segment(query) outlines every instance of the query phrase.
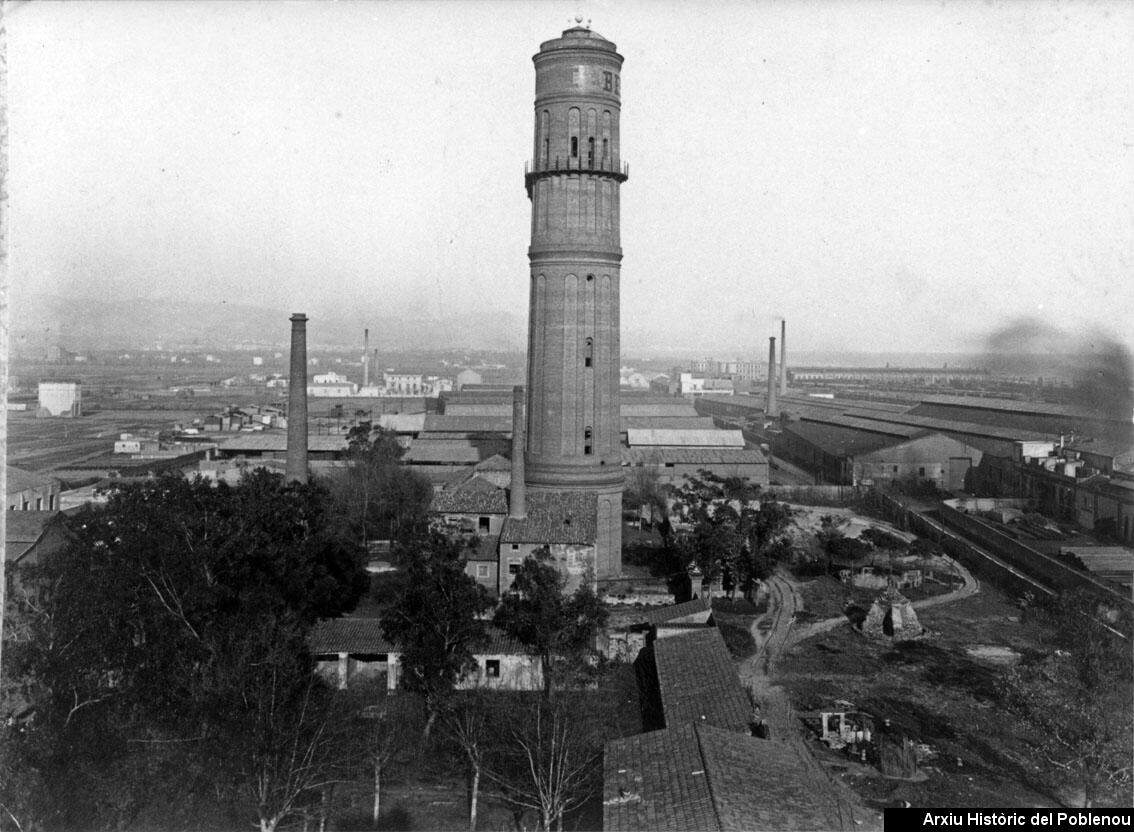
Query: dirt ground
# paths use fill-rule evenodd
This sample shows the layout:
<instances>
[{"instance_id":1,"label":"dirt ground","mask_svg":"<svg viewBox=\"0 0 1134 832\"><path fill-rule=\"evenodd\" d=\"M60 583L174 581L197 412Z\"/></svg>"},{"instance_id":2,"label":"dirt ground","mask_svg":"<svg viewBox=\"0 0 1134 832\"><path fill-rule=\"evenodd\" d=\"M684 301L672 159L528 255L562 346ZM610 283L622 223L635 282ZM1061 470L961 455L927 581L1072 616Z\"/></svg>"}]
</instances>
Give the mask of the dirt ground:
<instances>
[{"instance_id":1,"label":"dirt ground","mask_svg":"<svg viewBox=\"0 0 1134 832\"><path fill-rule=\"evenodd\" d=\"M997 679L1014 656L1045 649L1038 629L1021 622L1019 609L993 588L985 585L979 595L919 612L919 620L931 632L928 638L900 645L869 639L845 626L792 646L779 663L780 679L798 712L829 707L835 700L846 700L884 720L924 746L929 755L920 766L926 779L916 782L888 779L814 743L821 760L849 781L870 804L880 807L903 799L914 805L940 807L1055 806L1055 799L1039 790L1037 770L1020 738L1028 729L998 704Z\"/></svg>"}]
</instances>

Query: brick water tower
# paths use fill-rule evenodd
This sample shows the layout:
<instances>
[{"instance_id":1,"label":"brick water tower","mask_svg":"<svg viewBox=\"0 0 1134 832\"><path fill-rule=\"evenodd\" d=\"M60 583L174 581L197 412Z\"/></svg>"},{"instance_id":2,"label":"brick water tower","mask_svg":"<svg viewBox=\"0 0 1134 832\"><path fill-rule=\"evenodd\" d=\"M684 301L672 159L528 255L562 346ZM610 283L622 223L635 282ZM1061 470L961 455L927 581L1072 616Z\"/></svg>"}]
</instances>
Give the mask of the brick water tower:
<instances>
[{"instance_id":1,"label":"brick water tower","mask_svg":"<svg viewBox=\"0 0 1134 832\"><path fill-rule=\"evenodd\" d=\"M628 173L620 158L620 75L623 59L613 43L579 24L544 44L533 58L536 72L534 153L524 178L531 203L530 292L526 425L525 481L528 491L583 491L595 494L595 540L596 578L614 577L621 572L621 471L619 369L620 364L619 277L620 265L619 190Z\"/></svg>"}]
</instances>

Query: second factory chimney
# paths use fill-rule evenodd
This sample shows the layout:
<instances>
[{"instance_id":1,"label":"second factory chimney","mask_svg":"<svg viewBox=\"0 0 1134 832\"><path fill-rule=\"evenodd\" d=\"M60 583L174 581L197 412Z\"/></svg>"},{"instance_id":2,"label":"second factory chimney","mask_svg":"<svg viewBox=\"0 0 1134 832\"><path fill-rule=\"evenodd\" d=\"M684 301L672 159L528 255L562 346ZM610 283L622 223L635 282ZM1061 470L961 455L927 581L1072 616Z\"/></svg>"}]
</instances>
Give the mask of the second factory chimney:
<instances>
[{"instance_id":1,"label":"second factory chimney","mask_svg":"<svg viewBox=\"0 0 1134 832\"><path fill-rule=\"evenodd\" d=\"M370 381L369 345L369 331L366 327L364 330L364 347L362 359L363 365L363 387L369 387Z\"/></svg>"},{"instance_id":2,"label":"second factory chimney","mask_svg":"<svg viewBox=\"0 0 1134 832\"><path fill-rule=\"evenodd\" d=\"M523 386L518 385L514 387L513 402L511 460L511 486L509 504L509 517L516 519L526 518L526 503L524 459L525 397Z\"/></svg>"},{"instance_id":3,"label":"second factory chimney","mask_svg":"<svg viewBox=\"0 0 1134 832\"><path fill-rule=\"evenodd\" d=\"M781 398L785 396L787 391L786 382L786 319L781 319L780 353L779 376L779 394Z\"/></svg>"},{"instance_id":4,"label":"second factory chimney","mask_svg":"<svg viewBox=\"0 0 1134 832\"><path fill-rule=\"evenodd\" d=\"M290 319L292 323L291 340L287 447L285 479L289 482L307 483L308 475L308 431L307 408L306 323L308 319L304 313L294 313Z\"/></svg>"},{"instance_id":5,"label":"second factory chimney","mask_svg":"<svg viewBox=\"0 0 1134 832\"><path fill-rule=\"evenodd\" d=\"M770 418L778 418L779 414L776 398L776 337L770 337L769 342L767 400L766 404L765 415Z\"/></svg>"}]
</instances>

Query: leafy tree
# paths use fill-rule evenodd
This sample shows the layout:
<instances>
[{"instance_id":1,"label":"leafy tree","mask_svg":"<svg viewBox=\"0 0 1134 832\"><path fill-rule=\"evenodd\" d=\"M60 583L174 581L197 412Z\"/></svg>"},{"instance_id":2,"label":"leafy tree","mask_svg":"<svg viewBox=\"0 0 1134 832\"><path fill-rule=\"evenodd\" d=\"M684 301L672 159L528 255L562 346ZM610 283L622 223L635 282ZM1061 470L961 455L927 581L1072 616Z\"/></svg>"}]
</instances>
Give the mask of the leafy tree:
<instances>
[{"instance_id":1,"label":"leafy tree","mask_svg":"<svg viewBox=\"0 0 1134 832\"><path fill-rule=\"evenodd\" d=\"M872 544L875 548L895 551L906 550L909 545L905 539L883 529L871 526L860 532L859 539Z\"/></svg>"},{"instance_id":2,"label":"leafy tree","mask_svg":"<svg viewBox=\"0 0 1134 832\"><path fill-rule=\"evenodd\" d=\"M1090 807L1100 797L1129 796L1132 782L1131 749L1134 738L1134 677L1130 647L1131 617L1128 608L1120 612L1102 607L1087 593L1069 593L1050 610L1028 607L1029 615L1036 616L1056 648L1051 655L1019 665L1010 672L1002 687L1007 705L1025 717L1036 730L1030 739L1039 759L1045 761L1050 784L1060 787L1069 781L1083 790L1083 806Z\"/></svg>"},{"instance_id":3,"label":"leafy tree","mask_svg":"<svg viewBox=\"0 0 1134 832\"><path fill-rule=\"evenodd\" d=\"M839 547L846 536L843 530L849 523L848 518L838 515L822 515L820 519L820 529L815 535L826 556L826 574L831 574L832 556Z\"/></svg>"},{"instance_id":4,"label":"leafy tree","mask_svg":"<svg viewBox=\"0 0 1134 832\"><path fill-rule=\"evenodd\" d=\"M745 505L737 519L738 531L744 543L730 564L737 575L745 600L752 601L756 582L767 579L772 573L777 563L785 561L790 555L791 549L786 533L792 521L792 510L785 504L769 499L761 500L758 510Z\"/></svg>"},{"instance_id":5,"label":"leafy tree","mask_svg":"<svg viewBox=\"0 0 1134 832\"><path fill-rule=\"evenodd\" d=\"M514 578L511 591L502 601L494 617L495 624L531 648L541 657L545 694L549 696L553 688L556 663L576 666L606 622L609 613L602 601L585 582L570 595L564 595L565 579L553 562L545 546L525 559Z\"/></svg>"},{"instance_id":6,"label":"leafy tree","mask_svg":"<svg viewBox=\"0 0 1134 832\"><path fill-rule=\"evenodd\" d=\"M404 452L393 432L364 422L348 431L347 465L334 481L334 495L342 513L342 520L351 535L364 545L371 540L391 540L405 543L424 534L428 509L433 490L424 478L400 465L399 461Z\"/></svg>"},{"instance_id":7,"label":"leafy tree","mask_svg":"<svg viewBox=\"0 0 1134 832\"><path fill-rule=\"evenodd\" d=\"M405 688L418 694L424 699L428 714L423 735L427 737L455 685L475 667L474 650L486 641L485 625L481 617L491 606L484 588L464 572L460 541L451 541L439 535L434 535L416 545L407 555L405 590L383 618L383 631L387 638L399 645L401 652L402 683Z\"/></svg>"},{"instance_id":8,"label":"leafy tree","mask_svg":"<svg viewBox=\"0 0 1134 832\"><path fill-rule=\"evenodd\" d=\"M710 580L721 575L727 591L740 586L746 599L751 600L756 582L766 578L772 573L775 564L788 556L790 549L785 533L791 522L790 507L771 499L762 500L757 508L750 499L758 492L741 478L720 479L709 472L703 472L705 479L693 478L682 494L690 506L688 514L693 526L692 531L680 537L678 543L687 563L695 563L704 576ZM731 504L739 500L739 510Z\"/></svg>"},{"instance_id":9,"label":"leafy tree","mask_svg":"<svg viewBox=\"0 0 1134 832\"><path fill-rule=\"evenodd\" d=\"M643 506L649 507L653 516L657 518L665 518L668 514L666 488L661 482L656 468L644 466L630 469L623 495L623 505L628 509L637 511Z\"/></svg>"},{"instance_id":10,"label":"leafy tree","mask_svg":"<svg viewBox=\"0 0 1134 832\"><path fill-rule=\"evenodd\" d=\"M171 475L114 490L106 507L82 511L72 521L73 541L29 572L40 592L30 593L19 611L21 640L10 644L8 675L17 679L33 717L10 727L7 747L25 771L38 772L31 801L41 822L90 828L123 825L164 801L183 804L224 796L241 812L249 806L241 792L251 774L245 754L255 747L261 706L273 699L250 695L250 686L270 672L276 702L295 702L311 681L303 644L307 630L317 618L340 614L353 606L368 584L359 551L334 534L328 494L318 485L284 484L282 477L259 469L233 487ZM291 717L273 722L279 730L293 730Z\"/></svg>"}]
</instances>

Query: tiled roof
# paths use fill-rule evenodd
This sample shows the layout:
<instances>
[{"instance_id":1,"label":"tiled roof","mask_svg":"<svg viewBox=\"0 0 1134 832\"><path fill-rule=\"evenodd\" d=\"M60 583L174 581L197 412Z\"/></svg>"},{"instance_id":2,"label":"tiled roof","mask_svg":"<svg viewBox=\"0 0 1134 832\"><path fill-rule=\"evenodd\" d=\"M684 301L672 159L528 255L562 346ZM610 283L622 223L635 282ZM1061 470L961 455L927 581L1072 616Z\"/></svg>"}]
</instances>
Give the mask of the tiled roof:
<instances>
[{"instance_id":1,"label":"tiled roof","mask_svg":"<svg viewBox=\"0 0 1134 832\"><path fill-rule=\"evenodd\" d=\"M6 521L5 538L8 543L17 542L24 542L33 543L41 537L51 522L62 515L59 511L10 511L6 511Z\"/></svg>"},{"instance_id":2,"label":"tiled roof","mask_svg":"<svg viewBox=\"0 0 1134 832\"><path fill-rule=\"evenodd\" d=\"M505 514L508 510L506 495L504 490L482 477L472 477L462 482L448 487L434 496L430 506L430 511L436 513L463 514Z\"/></svg>"},{"instance_id":3,"label":"tiled roof","mask_svg":"<svg viewBox=\"0 0 1134 832\"><path fill-rule=\"evenodd\" d=\"M585 491L557 491L529 490L525 496L526 517L522 519L506 518L500 541L510 543L539 543L594 544L596 537L597 496L595 492Z\"/></svg>"},{"instance_id":4,"label":"tiled roof","mask_svg":"<svg viewBox=\"0 0 1134 832\"><path fill-rule=\"evenodd\" d=\"M639 620L644 623L655 625L683 617L700 613L710 610L711 606L707 598L699 598L684 603L646 610L642 614Z\"/></svg>"},{"instance_id":5,"label":"tiled roof","mask_svg":"<svg viewBox=\"0 0 1134 832\"><path fill-rule=\"evenodd\" d=\"M904 443L909 439L897 435L869 432L843 425L809 421L785 423L782 427L784 433L793 435L835 457L864 455Z\"/></svg>"},{"instance_id":6,"label":"tiled roof","mask_svg":"<svg viewBox=\"0 0 1134 832\"><path fill-rule=\"evenodd\" d=\"M313 655L323 655L343 652L360 654L399 653L398 647L386 639L382 633L380 618L336 618L319 621L308 636L309 649ZM488 642L475 651L475 655L527 655L532 652L529 648L497 628L489 626L487 630Z\"/></svg>"},{"instance_id":7,"label":"tiled roof","mask_svg":"<svg viewBox=\"0 0 1134 832\"><path fill-rule=\"evenodd\" d=\"M873 412L860 412L856 410L847 410L846 416L869 418L879 422L914 426L938 432L968 435L1011 441L1043 441L1051 438L1051 434L1029 429L996 426L986 424L916 415L909 413L900 413L890 414Z\"/></svg>"},{"instance_id":8,"label":"tiled roof","mask_svg":"<svg viewBox=\"0 0 1134 832\"><path fill-rule=\"evenodd\" d=\"M621 419L621 430L626 431L633 429L665 429L688 430L715 430L715 424L711 416L700 416L694 417L680 416L676 417L666 416L647 416L625 415Z\"/></svg>"},{"instance_id":9,"label":"tiled roof","mask_svg":"<svg viewBox=\"0 0 1134 832\"><path fill-rule=\"evenodd\" d=\"M424 478L435 488L452 485L469 477L472 470L471 466L427 465L405 465L407 469Z\"/></svg>"},{"instance_id":10,"label":"tiled roof","mask_svg":"<svg viewBox=\"0 0 1134 832\"><path fill-rule=\"evenodd\" d=\"M227 439L218 437L217 442L220 449L226 452L285 452L287 448L287 432L277 432L261 431L257 432L239 433ZM318 452L345 451L348 445L346 435L308 434L308 450Z\"/></svg>"},{"instance_id":11,"label":"tiled roof","mask_svg":"<svg viewBox=\"0 0 1134 832\"><path fill-rule=\"evenodd\" d=\"M708 725L698 725L697 731L706 772L709 778L714 806L722 830L828 830L842 828L837 810L830 796L831 785L818 781L799 754L798 747L788 742L740 736Z\"/></svg>"},{"instance_id":12,"label":"tiled roof","mask_svg":"<svg viewBox=\"0 0 1134 832\"><path fill-rule=\"evenodd\" d=\"M511 467L511 460L507 457L501 454L497 453L481 461L475 466L475 470L479 472L504 471L510 471Z\"/></svg>"},{"instance_id":13,"label":"tiled roof","mask_svg":"<svg viewBox=\"0 0 1134 832\"><path fill-rule=\"evenodd\" d=\"M700 415L692 404L676 401L661 403L648 402L640 403L623 401L620 408L621 417L636 416L669 417L696 417Z\"/></svg>"},{"instance_id":14,"label":"tiled roof","mask_svg":"<svg viewBox=\"0 0 1134 832\"><path fill-rule=\"evenodd\" d=\"M670 729L650 732L607 742L604 748L603 773L603 829L609 832L633 832L653 830L660 832L687 832L691 830L720 830L694 726L686 724Z\"/></svg>"},{"instance_id":15,"label":"tiled roof","mask_svg":"<svg viewBox=\"0 0 1134 832\"><path fill-rule=\"evenodd\" d=\"M744 448L745 442L740 430L721 430L715 429L701 430L659 429L627 429L627 438L630 446L673 446L696 447L727 447Z\"/></svg>"},{"instance_id":16,"label":"tiled roof","mask_svg":"<svg viewBox=\"0 0 1134 832\"><path fill-rule=\"evenodd\" d=\"M371 654L396 652L394 645L387 641L382 633L380 620L376 618L336 618L319 621L309 634L308 641L310 652L316 655L341 652Z\"/></svg>"},{"instance_id":17,"label":"tiled roof","mask_svg":"<svg viewBox=\"0 0 1134 832\"><path fill-rule=\"evenodd\" d=\"M499 536L485 536L480 538L478 547L474 550L466 549L464 555L467 561L496 562L499 556Z\"/></svg>"},{"instance_id":18,"label":"tiled roof","mask_svg":"<svg viewBox=\"0 0 1134 832\"><path fill-rule=\"evenodd\" d=\"M510 434L512 429L511 420L511 412L506 415L451 415L431 414L426 417L424 431L431 433L493 433Z\"/></svg>"},{"instance_id":19,"label":"tiled roof","mask_svg":"<svg viewBox=\"0 0 1134 832\"><path fill-rule=\"evenodd\" d=\"M839 815L827 793L830 785L817 781L791 744L741 735L708 725L691 723L608 742L604 749L604 829L610 832L644 832L648 830L824 830L841 828Z\"/></svg>"},{"instance_id":20,"label":"tiled roof","mask_svg":"<svg viewBox=\"0 0 1134 832\"><path fill-rule=\"evenodd\" d=\"M474 464L480 461L483 453L475 446L471 440L448 440L428 439L423 436L414 441L403 457L404 461L408 463L419 462L432 462L456 464Z\"/></svg>"},{"instance_id":21,"label":"tiled roof","mask_svg":"<svg viewBox=\"0 0 1134 832\"><path fill-rule=\"evenodd\" d=\"M670 448L641 447L622 449L622 461L627 464L662 464L666 463L683 464L766 464L767 460L761 452L755 449L729 448Z\"/></svg>"},{"instance_id":22,"label":"tiled roof","mask_svg":"<svg viewBox=\"0 0 1134 832\"><path fill-rule=\"evenodd\" d=\"M749 699L739 680L737 669L717 628L702 628L660 639L654 643L658 682L665 724L669 727L691 722L747 733L752 711Z\"/></svg>"}]
</instances>

